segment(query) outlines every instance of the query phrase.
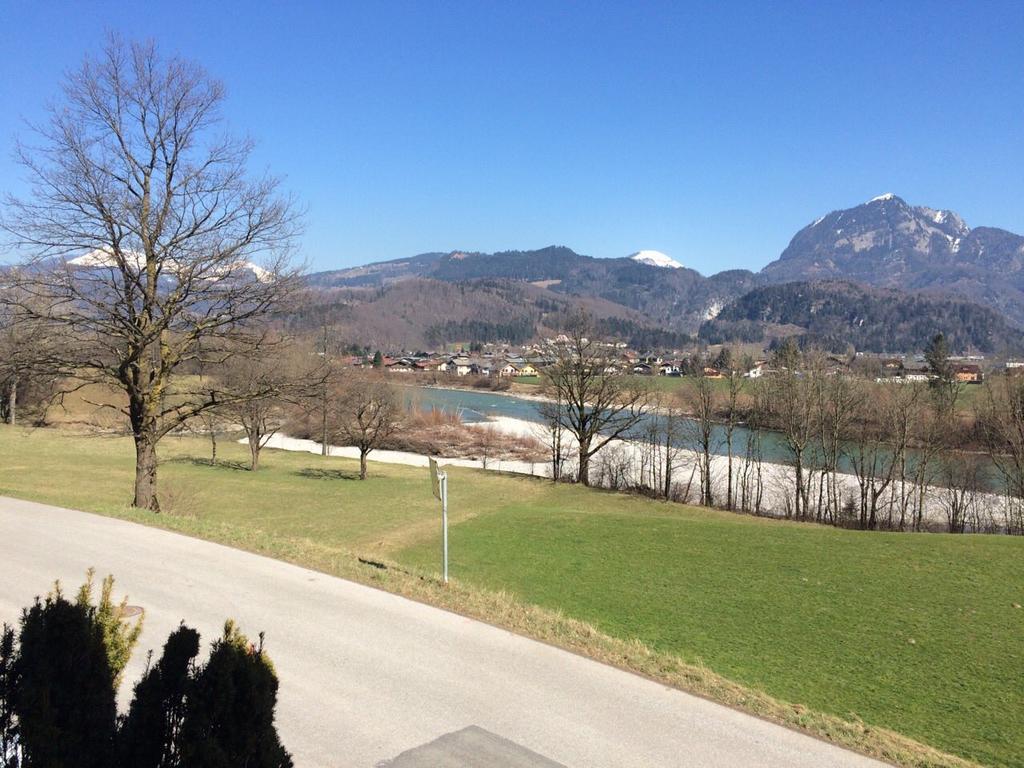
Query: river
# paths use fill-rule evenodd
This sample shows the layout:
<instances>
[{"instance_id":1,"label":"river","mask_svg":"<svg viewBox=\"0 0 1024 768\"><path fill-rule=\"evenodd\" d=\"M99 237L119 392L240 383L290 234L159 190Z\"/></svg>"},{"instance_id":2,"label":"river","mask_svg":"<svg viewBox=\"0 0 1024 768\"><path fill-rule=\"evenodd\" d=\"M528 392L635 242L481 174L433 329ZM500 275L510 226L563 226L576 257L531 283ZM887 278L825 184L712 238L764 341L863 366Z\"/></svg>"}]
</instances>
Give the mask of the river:
<instances>
[{"instance_id":1,"label":"river","mask_svg":"<svg viewBox=\"0 0 1024 768\"><path fill-rule=\"evenodd\" d=\"M500 393L469 390L410 386L404 388L407 403L414 402L424 409L436 409L459 413L464 422L484 422L493 417L507 417L535 423L544 423L538 400ZM791 455L781 434L766 429L761 436L762 459L766 462L780 464L792 464ZM738 425L733 432L733 455L744 455L750 430ZM714 425L712 439L712 452L718 455L726 455L726 429L720 425ZM1001 486L999 474L991 461L985 457L986 490L998 492ZM853 465L846 456L840 456L839 467L840 472L853 474ZM645 420L630 435L636 437L646 433L649 423ZM914 467L917 452L912 449L908 455L908 471ZM808 464L814 466L817 458L812 451L808 451Z\"/></svg>"}]
</instances>

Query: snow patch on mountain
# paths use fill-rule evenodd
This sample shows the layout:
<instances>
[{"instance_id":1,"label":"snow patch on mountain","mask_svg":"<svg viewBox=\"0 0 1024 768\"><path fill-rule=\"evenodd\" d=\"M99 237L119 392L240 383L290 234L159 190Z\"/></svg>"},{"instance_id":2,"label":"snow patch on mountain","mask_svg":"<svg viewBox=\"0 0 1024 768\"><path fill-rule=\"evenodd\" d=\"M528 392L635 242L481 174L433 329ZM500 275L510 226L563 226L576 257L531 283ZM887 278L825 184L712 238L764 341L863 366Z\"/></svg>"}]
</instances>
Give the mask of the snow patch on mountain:
<instances>
[{"instance_id":1,"label":"snow patch on mountain","mask_svg":"<svg viewBox=\"0 0 1024 768\"><path fill-rule=\"evenodd\" d=\"M634 261L656 267L677 269L683 268L683 264L673 259L667 255L659 251L653 250L641 250L627 257Z\"/></svg>"},{"instance_id":2,"label":"snow patch on mountain","mask_svg":"<svg viewBox=\"0 0 1024 768\"><path fill-rule=\"evenodd\" d=\"M264 283L272 281L275 277L273 273L254 263L245 261L237 261L208 266L201 271L206 279L224 276L236 276L247 271L258 281ZM86 268L98 268L115 269L119 267L118 260L110 249L100 248L74 258L68 259L66 263L70 266ZM123 253L128 269L140 274L145 264L145 255L138 251L130 250ZM176 260L168 258L163 261L163 271L172 274L185 271Z\"/></svg>"},{"instance_id":3,"label":"snow patch on mountain","mask_svg":"<svg viewBox=\"0 0 1024 768\"><path fill-rule=\"evenodd\" d=\"M890 192L891 193L885 193L881 195L875 197L868 201L869 203L874 202L882 202L891 200L895 199L896 195Z\"/></svg>"},{"instance_id":4,"label":"snow patch on mountain","mask_svg":"<svg viewBox=\"0 0 1024 768\"><path fill-rule=\"evenodd\" d=\"M118 261L111 251L104 249L95 249L83 255L67 260L68 265L91 268L114 268L118 267ZM129 266L133 266L136 270L141 269L144 259L143 255L136 251L125 251L124 256Z\"/></svg>"},{"instance_id":5,"label":"snow patch on mountain","mask_svg":"<svg viewBox=\"0 0 1024 768\"><path fill-rule=\"evenodd\" d=\"M725 307L725 302L721 300L717 299L711 302L705 309L702 318L705 321L709 321L715 319Z\"/></svg>"}]
</instances>

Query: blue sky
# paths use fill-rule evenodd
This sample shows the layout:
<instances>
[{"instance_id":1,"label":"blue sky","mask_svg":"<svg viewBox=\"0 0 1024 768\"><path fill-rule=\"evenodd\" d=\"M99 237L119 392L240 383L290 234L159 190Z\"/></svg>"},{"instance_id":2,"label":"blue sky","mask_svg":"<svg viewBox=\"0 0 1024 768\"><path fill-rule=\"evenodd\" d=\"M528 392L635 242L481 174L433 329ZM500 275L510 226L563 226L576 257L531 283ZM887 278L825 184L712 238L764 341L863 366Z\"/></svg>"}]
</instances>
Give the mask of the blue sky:
<instances>
[{"instance_id":1,"label":"blue sky","mask_svg":"<svg viewBox=\"0 0 1024 768\"><path fill-rule=\"evenodd\" d=\"M1024 2L964 2L650 3L419 2L129 3L0 1L0 190L18 192L20 171L9 159L14 138L57 92L60 78L113 29L130 38L154 37L163 49L196 59L227 85L229 125L259 141L255 163L280 175L309 210L302 255L315 270L346 266L433 250L497 250L563 244L593 256L623 256L643 248L659 249L706 274L734 267L758 269L779 254L795 231L821 215L892 190L912 203L955 209L973 226L984 224L1024 231Z\"/></svg>"}]
</instances>

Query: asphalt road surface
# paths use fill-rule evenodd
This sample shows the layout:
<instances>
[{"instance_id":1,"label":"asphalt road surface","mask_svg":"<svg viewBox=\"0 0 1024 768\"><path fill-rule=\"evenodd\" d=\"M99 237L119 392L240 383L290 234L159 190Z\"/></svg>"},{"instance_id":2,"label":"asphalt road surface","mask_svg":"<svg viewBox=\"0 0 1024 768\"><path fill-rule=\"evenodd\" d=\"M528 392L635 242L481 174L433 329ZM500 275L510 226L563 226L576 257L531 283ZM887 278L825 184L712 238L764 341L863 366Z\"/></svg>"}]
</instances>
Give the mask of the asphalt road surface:
<instances>
[{"instance_id":1,"label":"asphalt road surface","mask_svg":"<svg viewBox=\"0 0 1024 768\"><path fill-rule=\"evenodd\" d=\"M147 649L158 649L182 619L202 632L204 644L215 638L229 616L252 638L262 629L281 681L277 725L299 768L322 766L372 768L571 768L679 766L812 768L882 765L818 740L498 628L347 581L222 546L118 520L0 497L0 621L14 622L35 595L45 594L58 577L72 593L90 566L117 579L116 593L145 608L145 628L121 691L122 707L144 665Z\"/></svg>"}]
</instances>

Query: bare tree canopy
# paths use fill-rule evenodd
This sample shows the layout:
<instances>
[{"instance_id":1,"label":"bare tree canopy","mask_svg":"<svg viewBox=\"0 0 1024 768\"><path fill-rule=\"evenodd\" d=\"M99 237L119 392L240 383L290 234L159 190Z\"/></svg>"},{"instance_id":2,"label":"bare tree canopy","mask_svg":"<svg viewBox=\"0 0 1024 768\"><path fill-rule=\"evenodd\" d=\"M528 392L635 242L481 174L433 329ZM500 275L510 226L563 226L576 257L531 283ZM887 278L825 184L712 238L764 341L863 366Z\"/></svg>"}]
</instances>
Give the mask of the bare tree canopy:
<instances>
[{"instance_id":1,"label":"bare tree canopy","mask_svg":"<svg viewBox=\"0 0 1024 768\"><path fill-rule=\"evenodd\" d=\"M589 469L592 457L609 442L625 435L641 422L648 397L648 391L633 378L619 375L607 349L590 338L591 324L588 315L580 313L571 319L567 333L568 342L559 348L556 362L544 371L545 381L558 407L552 418L576 440L578 452L577 470L579 483L590 485Z\"/></svg>"},{"instance_id":2,"label":"bare tree canopy","mask_svg":"<svg viewBox=\"0 0 1024 768\"><path fill-rule=\"evenodd\" d=\"M294 276L287 260L299 227L292 203L279 195L277 179L251 177L246 169L253 143L220 134L223 87L194 62L161 56L153 44L125 44L112 37L98 58L89 58L64 83L62 102L51 109L49 123L34 128L38 144L19 147L19 156L32 184L27 198L8 198L0 224L28 259L12 276L16 290L7 294L25 314L59 326L74 353L64 363L84 380L112 383L124 390L137 453L134 505L157 510L156 445L160 438L215 402L207 393L177 391L170 397L172 375L181 368L252 351L267 342L257 324L291 292Z\"/></svg>"},{"instance_id":3,"label":"bare tree canopy","mask_svg":"<svg viewBox=\"0 0 1024 768\"><path fill-rule=\"evenodd\" d=\"M13 303L2 300L10 290L0 285L0 422L16 424L19 417L19 406L29 403L37 406L37 419L43 419L56 382L62 371L61 361L65 352L61 338L50 325L28 316Z\"/></svg>"},{"instance_id":4,"label":"bare tree canopy","mask_svg":"<svg viewBox=\"0 0 1024 768\"><path fill-rule=\"evenodd\" d=\"M218 404L201 415L216 415L228 423L240 427L247 439L250 451L250 470L257 471L262 450L287 422L289 414L321 389L325 378L325 366L321 358L310 348L291 339L280 339L258 354L234 355L208 372L209 400ZM215 427L207 419L206 426Z\"/></svg>"},{"instance_id":5,"label":"bare tree canopy","mask_svg":"<svg viewBox=\"0 0 1024 768\"><path fill-rule=\"evenodd\" d=\"M359 375L353 373L334 389L327 415L327 435L332 442L353 446L359 449L360 457L359 479L365 480L367 476L367 460L369 453L377 448L397 429L401 406L395 389L378 375Z\"/></svg>"}]
</instances>

